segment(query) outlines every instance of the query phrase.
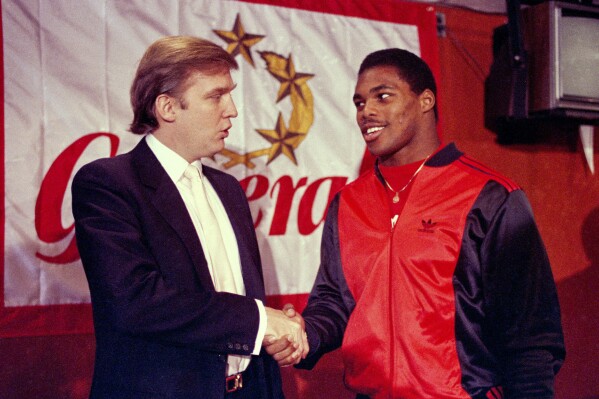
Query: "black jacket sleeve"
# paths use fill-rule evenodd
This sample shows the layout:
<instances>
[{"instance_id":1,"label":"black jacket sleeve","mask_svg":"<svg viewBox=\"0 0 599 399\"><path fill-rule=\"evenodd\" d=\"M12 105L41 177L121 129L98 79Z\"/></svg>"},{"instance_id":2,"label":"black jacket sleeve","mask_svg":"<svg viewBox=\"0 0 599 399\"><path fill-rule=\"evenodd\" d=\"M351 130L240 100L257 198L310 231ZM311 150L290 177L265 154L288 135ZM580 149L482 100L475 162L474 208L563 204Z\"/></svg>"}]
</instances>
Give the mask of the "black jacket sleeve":
<instances>
[{"instance_id":1,"label":"black jacket sleeve","mask_svg":"<svg viewBox=\"0 0 599 399\"><path fill-rule=\"evenodd\" d=\"M305 320L310 350L308 357L299 364L298 368L312 369L320 358L326 353L336 349L341 345L345 329L350 315L355 306L355 302L350 292L344 277L341 263L337 222L339 202L339 193L331 203L329 207L323 233L321 247L321 264L306 307L302 314Z\"/></svg>"},{"instance_id":2,"label":"black jacket sleeve","mask_svg":"<svg viewBox=\"0 0 599 399\"><path fill-rule=\"evenodd\" d=\"M487 325L491 334L490 343L499 361L506 398L553 398L553 381L565 357L565 352L556 287L545 248L534 220L530 205L522 190L517 190L508 194L489 222L488 229L480 248L480 256L483 273L483 289L487 312Z\"/></svg>"}]
</instances>

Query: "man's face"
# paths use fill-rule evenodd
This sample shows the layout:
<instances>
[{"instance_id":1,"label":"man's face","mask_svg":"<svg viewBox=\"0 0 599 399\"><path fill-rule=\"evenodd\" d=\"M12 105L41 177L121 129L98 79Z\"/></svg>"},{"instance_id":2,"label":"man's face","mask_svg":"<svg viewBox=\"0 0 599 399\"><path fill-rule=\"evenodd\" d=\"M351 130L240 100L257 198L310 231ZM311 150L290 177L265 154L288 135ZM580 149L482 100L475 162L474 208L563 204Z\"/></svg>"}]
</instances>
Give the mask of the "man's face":
<instances>
[{"instance_id":1,"label":"man's face","mask_svg":"<svg viewBox=\"0 0 599 399\"><path fill-rule=\"evenodd\" d=\"M209 75L198 72L191 75L188 82L188 87L181 97L181 101L176 101L175 107L177 115L176 120L177 127L176 132L176 151L189 162L205 157L211 157L224 148L224 140L229 135L228 131L232 125L230 119L237 117L237 111L231 95L235 85L228 70Z\"/></svg>"},{"instance_id":2,"label":"man's face","mask_svg":"<svg viewBox=\"0 0 599 399\"><path fill-rule=\"evenodd\" d=\"M359 75L353 100L357 110L356 119L368 148L373 155L381 158L383 162L391 160L394 156L399 160L399 153L409 151L410 143L417 142L417 134L421 128L422 117L420 96L414 93L406 82L400 78L395 67L389 66L379 66L365 70Z\"/></svg>"}]
</instances>

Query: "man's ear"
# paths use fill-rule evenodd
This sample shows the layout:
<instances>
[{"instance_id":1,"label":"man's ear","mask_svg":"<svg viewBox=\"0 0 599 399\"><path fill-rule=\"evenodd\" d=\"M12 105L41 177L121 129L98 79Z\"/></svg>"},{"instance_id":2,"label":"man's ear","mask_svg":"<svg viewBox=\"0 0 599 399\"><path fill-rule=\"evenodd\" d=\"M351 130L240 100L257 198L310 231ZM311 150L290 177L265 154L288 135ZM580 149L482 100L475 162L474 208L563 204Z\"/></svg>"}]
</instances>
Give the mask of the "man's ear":
<instances>
[{"instance_id":1,"label":"man's ear","mask_svg":"<svg viewBox=\"0 0 599 399\"><path fill-rule=\"evenodd\" d=\"M420 94L419 98L421 106L421 108L423 112L427 112L433 110L436 100L434 93L429 89L426 89Z\"/></svg>"},{"instance_id":2,"label":"man's ear","mask_svg":"<svg viewBox=\"0 0 599 399\"><path fill-rule=\"evenodd\" d=\"M175 102L176 100L172 97L168 95L163 93L158 96L155 101L155 113L157 118L166 122L173 122L175 119Z\"/></svg>"}]
</instances>

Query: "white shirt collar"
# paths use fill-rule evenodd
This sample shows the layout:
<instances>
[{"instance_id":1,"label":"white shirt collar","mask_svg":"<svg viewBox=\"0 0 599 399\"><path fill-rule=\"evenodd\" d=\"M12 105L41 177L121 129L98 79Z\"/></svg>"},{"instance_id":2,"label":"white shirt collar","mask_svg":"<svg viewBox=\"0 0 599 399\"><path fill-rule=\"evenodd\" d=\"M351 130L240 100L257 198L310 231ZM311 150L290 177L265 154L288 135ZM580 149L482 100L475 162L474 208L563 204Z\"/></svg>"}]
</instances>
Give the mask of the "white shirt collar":
<instances>
[{"instance_id":1,"label":"white shirt collar","mask_svg":"<svg viewBox=\"0 0 599 399\"><path fill-rule=\"evenodd\" d=\"M153 134L147 134L145 137L147 144L173 182L177 183L183 175L185 170L189 164L184 158L158 140ZM202 175L202 165L200 161L195 161L191 163L196 166Z\"/></svg>"}]
</instances>

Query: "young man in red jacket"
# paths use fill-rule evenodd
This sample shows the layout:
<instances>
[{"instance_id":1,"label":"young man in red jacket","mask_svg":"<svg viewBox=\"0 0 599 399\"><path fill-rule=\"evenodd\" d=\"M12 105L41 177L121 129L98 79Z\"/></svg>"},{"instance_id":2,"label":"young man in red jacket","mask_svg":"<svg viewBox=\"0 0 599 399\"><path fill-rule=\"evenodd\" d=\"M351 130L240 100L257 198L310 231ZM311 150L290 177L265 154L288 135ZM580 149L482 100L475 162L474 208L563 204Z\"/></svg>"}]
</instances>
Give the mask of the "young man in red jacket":
<instances>
[{"instance_id":1,"label":"young man in red jacket","mask_svg":"<svg viewBox=\"0 0 599 399\"><path fill-rule=\"evenodd\" d=\"M341 346L347 387L363 398L463 399L468 398L552 398L554 378L562 363L565 354L557 295L547 255L525 194L516 184L460 152L454 144L442 145L437 134L436 84L429 68L419 57L405 50L387 49L369 54L361 64L353 100L357 110L356 119L368 149L377 159L375 166L339 192L330 205L322 237L321 265L306 308L303 312L310 349L307 358L299 363L299 367L312 368L322 355ZM266 349L283 365L299 362L299 357L289 356L293 349L277 344Z\"/></svg>"}]
</instances>

